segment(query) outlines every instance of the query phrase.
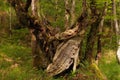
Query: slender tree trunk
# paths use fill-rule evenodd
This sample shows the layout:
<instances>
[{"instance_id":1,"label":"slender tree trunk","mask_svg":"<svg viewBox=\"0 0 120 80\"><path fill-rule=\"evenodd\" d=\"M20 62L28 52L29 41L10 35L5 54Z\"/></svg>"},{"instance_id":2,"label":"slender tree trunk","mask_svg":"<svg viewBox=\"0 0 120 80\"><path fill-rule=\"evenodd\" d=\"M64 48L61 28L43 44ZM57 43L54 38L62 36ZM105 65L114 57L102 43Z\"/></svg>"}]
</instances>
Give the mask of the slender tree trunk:
<instances>
[{"instance_id":1,"label":"slender tree trunk","mask_svg":"<svg viewBox=\"0 0 120 80\"><path fill-rule=\"evenodd\" d=\"M70 22L69 24L70 16L70 9L69 4L69 0L64 0L65 4L65 28L68 29Z\"/></svg>"},{"instance_id":2,"label":"slender tree trunk","mask_svg":"<svg viewBox=\"0 0 120 80\"><path fill-rule=\"evenodd\" d=\"M37 7L38 0L32 0L31 6L32 6L31 10L32 8L32 13L34 16L38 16L38 5Z\"/></svg>"},{"instance_id":3,"label":"slender tree trunk","mask_svg":"<svg viewBox=\"0 0 120 80\"><path fill-rule=\"evenodd\" d=\"M98 62L100 59L102 55L102 45L101 38L103 26L104 20L105 19L101 20L99 29L98 33L97 44L97 54L95 60L96 60L96 64L98 64Z\"/></svg>"},{"instance_id":4,"label":"slender tree trunk","mask_svg":"<svg viewBox=\"0 0 120 80\"><path fill-rule=\"evenodd\" d=\"M94 44L97 38L98 26L99 23L97 22L92 25L91 26L90 32L89 33L87 39L86 51L85 54L86 52L85 56L85 60L86 60L91 64L94 60L95 56L93 52L94 47L93 49L94 45Z\"/></svg>"},{"instance_id":5,"label":"slender tree trunk","mask_svg":"<svg viewBox=\"0 0 120 80\"><path fill-rule=\"evenodd\" d=\"M97 38L98 36L97 41L97 54L95 60L96 60L96 64L98 64L98 62L100 59L102 55L102 44L101 40L102 32L104 24L104 17L106 15L107 9L106 5L108 4L106 2L105 5L105 10L103 11L103 15L105 15L103 16L99 24L98 33L98 34Z\"/></svg>"},{"instance_id":6,"label":"slender tree trunk","mask_svg":"<svg viewBox=\"0 0 120 80\"><path fill-rule=\"evenodd\" d=\"M55 3L55 8L58 12L58 0L56 0ZM56 13L55 17L55 21L57 21L58 14Z\"/></svg>"},{"instance_id":7,"label":"slender tree trunk","mask_svg":"<svg viewBox=\"0 0 120 80\"><path fill-rule=\"evenodd\" d=\"M38 6L38 9L39 13L38 11L39 15L38 13L39 18L41 21L43 25L50 25L50 23L47 19L45 14L44 13L43 8L42 10L42 5L40 1L40 0L37 1L39 1L36 5Z\"/></svg>"},{"instance_id":8,"label":"slender tree trunk","mask_svg":"<svg viewBox=\"0 0 120 80\"><path fill-rule=\"evenodd\" d=\"M75 0L72 0L71 8L70 13L71 11L70 15L71 13L71 20L70 18L71 22L71 26L70 24L71 27L74 23L75 21Z\"/></svg>"},{"instance_id":9,"label":"slender tree trunk","mask_svg":"<svg viewBox=\"0 0 120 80\"><path fill-rule=\"evenodd\" d=\"M91 28L87 38L87 42L85 55L85 59L88 63L90 67L90 69L94 71L95 73L93 74L97 74L97 75L100 79L101 80L106 80L105 76L102 74L95 62L95 59L96 53L92 52L94 51L94 46L97 39L97 34L98 36L99 29L101 26L100 25L103 19L106 7L106 4L105 7L104 7L102 12L101 15L100 17L100 12L97 11L97 8L95 4L96 4L95 0L91 1L91 6L95 6L93 7L91 7L92 12L93 14L91 15L98 15L97 18L97 19L91 26Z\"/></svg>"},{"instance_id":10,"label":"slender tree trunk","mask_svg":"<svg viewBox=\"0 0 120 80\"><path fill-rule=\"evenodd\" d=\"M113 23L115 30L117 41L118 48L117 51L117 57L119 64L120 62L120 41L119 37L120 33L119 30L120 32L117 19L116 8L116 4L115 0L112 0L112 12L114 19L113 18Z\"/></svg>"},{"instance_id":11,"label":"slender tree trunk","mask_svg":"<svg viewBox=\"0 0 120 80\"><path fill-rule=\"evenodd\" d=\"M91 28L89 33L87 37L86 49L85 56L85 61L86 59L88 63L91 64L93 63L95 56L93 52L93 50L94 44L97 38L98 27L100 19L98 18L101 16L98 16L99 14L97 11L96 5L96 1L94 0L92 1L91 2L91 6L90 6L92 14L90 15L97 15L97 20L92 24L91 23ZM93 8L93 6L94 6L94 7Z\"/></svg>"},{"instance_id":12,"label":"slender tree trunk","mask_svg":"<svg viewBox=\"0 0 120 80\"><path fill-rule=\"evenodd\" d=\"M10 35L10 39L12 35L12 12L10 7L9 9L9 13L10 11L9 18L9 25Z\"/></svg>"},{"instance_id":13,"label":"slender tree trunk","mask_svg":"<svg viewBox=\"0 0 120 80\"><path fill-rule=\"evenodd\" d=\"M38 51L37 47L38 49L37 43L38 45L36 38L36 37L33 33L34 30L31 29L30 31L31 35L31 45L32 49L33 61L33 66L39 68L39 60L40 62L39 58L40 60L40 56L38 52ZM32 15L37 16L38 15L37 12L37 8L36 4L37 0L32 0L31 4L32 8L31 7L32 11Z\"/></svg>"}]
</instances>

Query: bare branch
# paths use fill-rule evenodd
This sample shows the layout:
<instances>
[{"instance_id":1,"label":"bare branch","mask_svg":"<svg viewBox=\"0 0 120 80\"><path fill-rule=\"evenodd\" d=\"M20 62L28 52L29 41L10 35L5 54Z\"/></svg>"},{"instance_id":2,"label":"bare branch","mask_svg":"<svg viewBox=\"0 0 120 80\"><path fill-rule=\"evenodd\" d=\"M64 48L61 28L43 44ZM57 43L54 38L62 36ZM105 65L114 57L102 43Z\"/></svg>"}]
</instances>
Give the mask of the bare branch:
<instances>
[{"instance_id":1,"label":"bare branch","mask_svg":"<svg viewBox=\"0 0 120 80\"><path fill-rule=\"evenodd\" d=\"M70 13L69 0L64 0L65 4L65 25L66 31L68 29L70 25L69 25Z\"/></svg>"},{"instance_id":2,"label":"bare branch","mask_svg":"<svg viewBox=\"0 0 120 80\"><path fill-rule=\"evenodd\" d=\"M75 5L76 1L74 0L72 0L71 9L70 13L71 17L71 25L70 25L71 27L74 23L75 19Z\"/></svg>"}]
</instances>

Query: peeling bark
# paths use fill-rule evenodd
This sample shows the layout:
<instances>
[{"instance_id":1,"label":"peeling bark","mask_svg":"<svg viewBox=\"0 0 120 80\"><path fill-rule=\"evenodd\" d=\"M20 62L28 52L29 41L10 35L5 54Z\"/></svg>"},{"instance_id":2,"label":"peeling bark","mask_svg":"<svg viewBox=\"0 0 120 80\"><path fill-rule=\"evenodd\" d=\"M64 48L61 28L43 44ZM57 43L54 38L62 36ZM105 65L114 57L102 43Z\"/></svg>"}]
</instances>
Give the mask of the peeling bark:
<instances>
[{"instance_id":1,"label":"peeling bark","mask_svg":"<svg viewBox=\"0 0 120 80\"><path fill-rule=\"evenodd\" d=\"M53 59L53 62L52 63L48 65L47 69L47 73L52 76L56 75L69 68L72 63L74 62L73 71L77 70L76 69L78 57L79 51L80 39L79 38L77 39L73 39L75 38L71 39L66 42L61 43L57 48L55 55Z\"/></svg>"},{"instance_id":2,"label":"peeling bark","mask_svg":"<svg viewBox=\"0 0 120 80\"><path fill-rule=\"evenodd\" d=\"M97 10L94 6L91 6L91 17L90 17L88 12L86 0L83 0L83 6L82 13L74 24L66 30L62 32L54 34L53 33L55 29L50 26L46 25L48 24L43 24L43 22L39 21L38 16L37 18L36 13L31 14L33 15L28 14L28 8L30 7L31 1L32 0L27 0L26 3L22 2L22 0L8 0L8 1L14 8L16 12L16 14L18 18L21 23L29 28L32 35L32 45L33 50L32 50L34 54L33 53L33 57L35 60L33 61L35 66L38 67L47 69L47 72L52 76L56 75L62 72L67 69L68 69L71 64L74 64L73 69L74 72L76 69L78 56L79 54L79 46L81 43L84 37L86 31L88 27L88 25L92 25L91 31L95 31L89 35L93 37L89 37L90 41L90 45L94 44L94 39L93 35L95 36L97 31L98 25L101 20L101 16L99 14ZM88 52L86 55L86 56L88 59L92 57L91 56L93 57L93 53L89 52L94 49L90 46L90 48L88 48ZM94 2L90 3L93 4L94 4ZM32 9L35 10L35 8ZM53 56L54 54L54 58ZM91 54L88 54L89 53Z\"/></svg>"}]
</instances>

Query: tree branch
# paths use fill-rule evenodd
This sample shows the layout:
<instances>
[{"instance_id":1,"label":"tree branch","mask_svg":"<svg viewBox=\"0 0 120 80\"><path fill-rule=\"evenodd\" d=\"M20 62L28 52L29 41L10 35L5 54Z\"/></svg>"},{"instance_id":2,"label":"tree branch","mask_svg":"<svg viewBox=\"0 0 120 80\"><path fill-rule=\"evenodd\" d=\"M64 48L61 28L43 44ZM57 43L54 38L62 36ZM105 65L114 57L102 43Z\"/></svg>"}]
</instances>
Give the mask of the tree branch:
<instances>
[{"instance_id":1,"label":"tree branch","mask_svg":"<svg viewBox=\"0 0 120 80\"><path fill-rule=\"evenodd\" d=\"M32 0L27 0L25 5L25 9L27 13L28 11L29 6L30 7Z\"/></svg>"}]
</instances>

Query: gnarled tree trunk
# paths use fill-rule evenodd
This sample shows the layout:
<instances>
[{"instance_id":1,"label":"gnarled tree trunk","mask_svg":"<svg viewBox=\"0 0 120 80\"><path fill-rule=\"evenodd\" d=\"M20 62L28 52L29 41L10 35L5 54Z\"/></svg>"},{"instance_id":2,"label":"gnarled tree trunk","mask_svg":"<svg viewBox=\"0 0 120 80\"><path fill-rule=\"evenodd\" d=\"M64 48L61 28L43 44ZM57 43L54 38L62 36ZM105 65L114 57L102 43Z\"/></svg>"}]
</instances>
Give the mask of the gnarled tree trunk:
<instances>
[{"instance_id":1,"label":"gnarled tree trunk","mask_svg":"<svg viewBox=\"0 0 120 80\"><path fill-rule=\"evenodd\" d=\"M75 23L70 27L64 31L60 33L53 33L55 29L48 25L47 25L40 21L39 20L35 11L33 7L33 13L31 16L28 12L28 9L31 5L32 0L27 0L26 3L22 2L22 0L8 0L8 2L12 5L16 12L16 14L21 24L28 26L32 35L32 49L34 62L34 66L47 69L46 71L49 75L54 76L62 72L67 69L72 65L70 64L74 64L73 69L74 72L76 70L77 62L78 57L80 48L79 48L83 39L85 35L85 33L89 25L91 25L91 31L88 37L88 42L87 44L91 46L87 47L86 55L86 59L91 63L93 58L94 58L93 52L91 52L93 49L93 47L97 33L98 29L98 24L99 24L101 20L103 15L101 17L100 13L101 14L100 12L96 7L96 5L94 2L94 0L91 0L91 4L90 2L91 8L90 6L91 13L88 12L88 8L86 5L86 0L83 0L82 14L81 12L81 14ZM99 11L99 13L97 13L98 11ZM53 56L54 54L54 58Z\"/></svg>"}]
</instances>

